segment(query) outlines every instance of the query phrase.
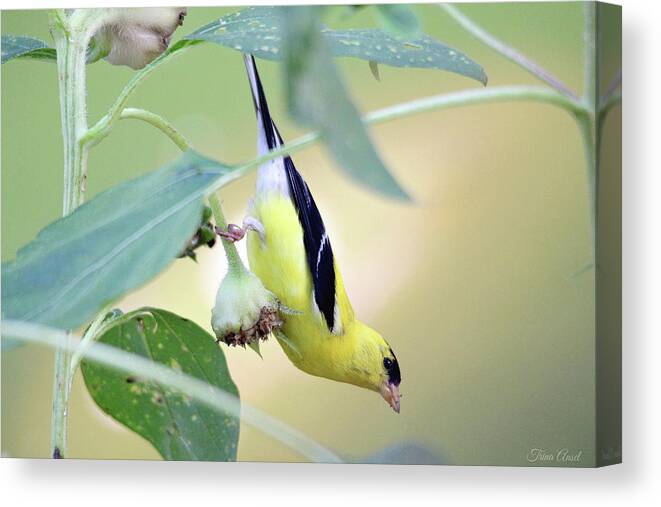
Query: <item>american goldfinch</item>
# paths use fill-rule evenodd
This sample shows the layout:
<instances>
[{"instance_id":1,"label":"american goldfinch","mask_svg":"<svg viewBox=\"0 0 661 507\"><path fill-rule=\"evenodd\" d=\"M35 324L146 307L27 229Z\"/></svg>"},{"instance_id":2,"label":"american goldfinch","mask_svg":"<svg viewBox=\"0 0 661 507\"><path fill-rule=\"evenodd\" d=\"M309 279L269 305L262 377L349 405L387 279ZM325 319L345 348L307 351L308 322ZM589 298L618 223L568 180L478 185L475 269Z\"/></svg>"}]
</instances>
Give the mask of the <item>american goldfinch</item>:
<instances>
[{"instance_id":1,"label":"american goldfinch","mask_svg":"<svg viewBox=\"0 0 661 507\"><path fill-rule=\"evenodd\" d=\"M278 340L286 354L293 364L307 373L379 392L396 413L400 411L400 368L392 349L380 334L356 318L344 286L322 218L308 187L288 155L263 164L258 171L255 196L242 230L247 231L248 255L251 270L260 277L267 289L277 296L282 304L294 312L285 316L282 330L285 336ZM271 116L254 58L250 55L244 55L258 123L258 151L261 155L284 144Z\"/></svg>"}]
</instances>

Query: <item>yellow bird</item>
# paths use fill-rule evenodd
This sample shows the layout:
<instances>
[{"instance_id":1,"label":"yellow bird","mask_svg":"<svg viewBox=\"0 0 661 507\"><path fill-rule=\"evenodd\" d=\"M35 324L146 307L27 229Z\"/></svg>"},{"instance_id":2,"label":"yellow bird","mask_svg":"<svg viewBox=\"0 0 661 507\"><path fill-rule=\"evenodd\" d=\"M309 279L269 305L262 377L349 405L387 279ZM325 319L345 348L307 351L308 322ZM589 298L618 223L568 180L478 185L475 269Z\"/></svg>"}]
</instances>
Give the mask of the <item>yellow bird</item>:
<instances>
[{"instance_id":1,"label":"yellow bird","mask_svg":"<svg viewBox=\"0 0 661 507\"><path fill-rule=\"evenodd\" d=\"M287 340L278 340L284 351L293 364L307 373L379 392L392 408L399 413L401 376L398 362L390 346L380 334L356 318L347 294L319 211L308 187L288 155L263 164L258 171L255 196L242 231L248 231L248 256L251 269L280 301L295 312L286 316L283 328ZM283 145L283 141L271 117L263 88L254 59L250 54L244 56L258 122L258 152L262 154Z\"/></svg>"}]
</instances>

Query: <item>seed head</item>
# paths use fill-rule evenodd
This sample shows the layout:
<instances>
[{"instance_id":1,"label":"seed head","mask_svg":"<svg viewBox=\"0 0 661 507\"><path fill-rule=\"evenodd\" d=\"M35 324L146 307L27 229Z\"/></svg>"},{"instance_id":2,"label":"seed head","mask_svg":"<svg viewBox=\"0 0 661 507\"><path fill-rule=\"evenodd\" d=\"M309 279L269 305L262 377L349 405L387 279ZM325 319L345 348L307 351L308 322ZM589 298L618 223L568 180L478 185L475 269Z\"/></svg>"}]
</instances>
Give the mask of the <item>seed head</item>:
<instances>
[{"instance_id":1,"label":"seed head","mask_svg":"<svg viewBox=\"0 0 661 507\"><path fill-rule=\"evenodd\" d=\"M271 332L279 329L283 323L280 317L279 304L276 297L264 287L260 279L254 274L246 270L236 271L230 270L221 283L217 293L215 306L212 311L212 327L218 340L232 346L241 345L241 346L258 344L260 340L266 340Z\"/></svg>"}]
</instances>

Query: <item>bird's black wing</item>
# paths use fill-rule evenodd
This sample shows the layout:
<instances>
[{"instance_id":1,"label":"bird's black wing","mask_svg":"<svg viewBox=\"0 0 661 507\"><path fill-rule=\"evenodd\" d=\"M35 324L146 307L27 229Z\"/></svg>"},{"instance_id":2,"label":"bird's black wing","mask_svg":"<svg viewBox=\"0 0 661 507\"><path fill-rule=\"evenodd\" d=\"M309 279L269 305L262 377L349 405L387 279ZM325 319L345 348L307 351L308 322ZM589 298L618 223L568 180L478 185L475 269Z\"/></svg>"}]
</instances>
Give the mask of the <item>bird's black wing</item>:
<instances>
[{"instance_id":1,"label":"bird's black wing","mask_svg":"<svg viewBox=\"0 0 661 507\"><path fill-rule=\"evenodd\" d=\"M319 211L308 187L289 156L284 156L283 160L290 191L303 231L303 237L308 265L313 282L315 303L324 317L326 324L330 331L334 333L336 323L335 319L336 281L333 252ZM264 130L263 134L267 145L270 150L280 147L284 144L279 132L271 117L261 81L252 55L245 55L245 61L251 86L255 109Z\"/></svg>"},{"instance_id":2,"label":"bird's black wing","mask_svg":"<svg viewBox=\"0 0 661 507\"><path fill-rule=\"evenodd\" d=\"M295 167L290 157L285 157L285 167L293 200L297 210L299 219L303 229L303 236L308 265L313 279L315 301L320 311L324 317L329 330L334 331L335 319L336 281L332 248L319 211L306 183Z\"/></svg>"}]
</instances>

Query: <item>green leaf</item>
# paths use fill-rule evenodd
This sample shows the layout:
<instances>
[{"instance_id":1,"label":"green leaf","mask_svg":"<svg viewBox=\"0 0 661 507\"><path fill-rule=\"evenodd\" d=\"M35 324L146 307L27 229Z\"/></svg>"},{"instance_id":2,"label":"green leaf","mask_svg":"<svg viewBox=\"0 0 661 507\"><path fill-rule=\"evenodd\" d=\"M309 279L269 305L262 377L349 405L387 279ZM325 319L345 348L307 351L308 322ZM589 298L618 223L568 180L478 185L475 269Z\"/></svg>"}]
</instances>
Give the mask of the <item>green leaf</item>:
<instances>
[{"instance_id":1,"label":"green leaf","mask_svg":"<svg viewBox=\"0 0 661 507\"><path fill-rule=\"evenodd\" d=\"M127 292L149 281L169 265L184 249L199 224L203 206L202 198L208 186L220 178L231 179L231 170L190 150L173 162L158 170L116 186L98 195L68 216L54 222L41 231L35 240L19 250L16 260L2 265L2 317L41 323L64 329L73 329L86 322L103 307Z\"/></svg>"},{"instance_id":2,"label":"green leaf","mask_svg":"<svg viewBox=\"0 0 661 507\"><path fill-rule=\"evenodd\" d=\"M284 40L285 73L287 77L289 110L293 117L306 126L320 130L329 149L342 168L359 183L394 198L407 199L407 195L388 171L372 144L358 111L350 100L334 65L326 44L319 31L317 7L282 7Z\"/></svg>"},{"instance_id":3,"label":"green leaf","mask_svg":"<svg viewBox=\"0 0 661 507\"><path fill-rule=\"evenodd\" d=\"M84 360L81 365L86 386L97 405L106 413L149 441L166 460L236 461L239 426L238 419L217 412L205 405L177 391L143 379L136 375L128 375L108 367ZM143 308L124 316L100 337L99 341L142 356L203 381L238 397L238 391L229 373L224 355L212 336L193 322L161 309Z\"/></svg>"},{"instance_id":4,"label":"green leaf","mask_svg":"<svg viewBox=\"0 0 661 507\"><path fill-rule=\"evenodd\" d=\"M335 57L352 57L392 66L439 69L470 77L486 84L487 78L482 67L459 51L423 34L412 37L396 37L378 29L335 30L322 27L322 36L331 55ZM211 42L254 55L267 60L282 60L284 52L283 20L278 11L279 7L252 7L227 15L204 26L184 38L193 41L202 41ZM297 15L296 10L306 10L305 6L289 8L288 12Z\"/></svg>"},{"instance_id":5,"label":"green leaf","mask_svg":"<svg viewBox=\"0 0 661 507\"><path fill-rule=\"evenodd\" d=\"M374 6L381 26L388 32L396 37L404 37L409 38L419 35L420 29L420 25L417 16L410 6L401 4L383 4Z\"/></svg>"},{"instance_id":6,"label":"green leaf","mask_svg":"<svg viewBox=\"0 0 661 507\"><path fill-rule=\"evenodd\" d=\"M31 37L23 36L16 36L9 35L1 37L1 63L3 64L10 60L17 58L29 58L43 60L56 61L56 50L50 47L43 41Z\"/></svg>"}]
</instances>

